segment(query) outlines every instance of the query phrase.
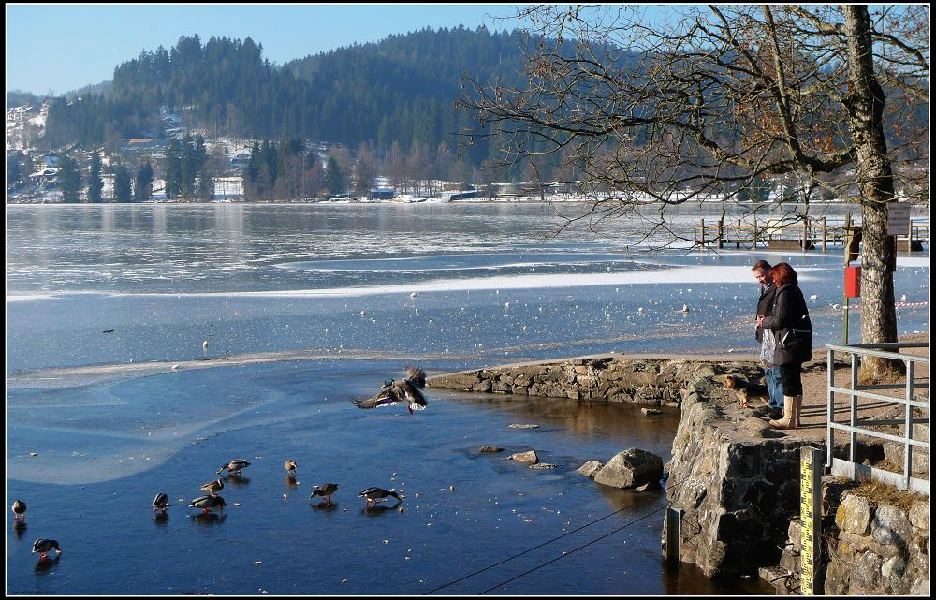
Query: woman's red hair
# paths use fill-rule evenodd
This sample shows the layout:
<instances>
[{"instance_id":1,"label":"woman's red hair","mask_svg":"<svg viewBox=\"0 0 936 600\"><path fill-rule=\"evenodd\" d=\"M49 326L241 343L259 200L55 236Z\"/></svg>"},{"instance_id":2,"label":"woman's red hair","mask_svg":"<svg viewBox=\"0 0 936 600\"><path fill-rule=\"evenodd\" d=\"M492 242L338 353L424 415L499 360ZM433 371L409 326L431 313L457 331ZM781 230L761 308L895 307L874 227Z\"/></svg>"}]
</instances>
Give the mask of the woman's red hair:
<instances>
[{"instance_id":1,"label":"woman's red hair","mask_svg":"<svg viewBox=\"0 0 936 600\"><path fill-rule=\"evenodd\" d=\"M797 276L795 270L787 263L781 262L772 267L768 273L768 275L777 287L787 284L795 284L797 281Z\"/></svg>"}]
</instances>

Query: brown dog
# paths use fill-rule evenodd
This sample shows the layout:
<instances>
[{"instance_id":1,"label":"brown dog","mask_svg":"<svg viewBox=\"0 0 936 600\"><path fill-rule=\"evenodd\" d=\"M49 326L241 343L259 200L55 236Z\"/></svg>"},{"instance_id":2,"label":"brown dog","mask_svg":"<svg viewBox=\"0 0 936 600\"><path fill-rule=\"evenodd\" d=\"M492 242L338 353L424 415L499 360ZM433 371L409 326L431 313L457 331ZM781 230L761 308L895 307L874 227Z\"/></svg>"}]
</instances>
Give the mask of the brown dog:
<instances>
[{"instance_id":1,"label":"brown dog","mask_svg":"<svg viewBox=\"0 0 936 600\"><path fill-rule=\"evenodd\" d=\"M748 408L750 400L760 399L765 401L769 399L767 387L763 385L749 382L742 377L737 375L725 375L724 387L736 391L739 401L740 408Z\"/></svg>"}]
</instances>

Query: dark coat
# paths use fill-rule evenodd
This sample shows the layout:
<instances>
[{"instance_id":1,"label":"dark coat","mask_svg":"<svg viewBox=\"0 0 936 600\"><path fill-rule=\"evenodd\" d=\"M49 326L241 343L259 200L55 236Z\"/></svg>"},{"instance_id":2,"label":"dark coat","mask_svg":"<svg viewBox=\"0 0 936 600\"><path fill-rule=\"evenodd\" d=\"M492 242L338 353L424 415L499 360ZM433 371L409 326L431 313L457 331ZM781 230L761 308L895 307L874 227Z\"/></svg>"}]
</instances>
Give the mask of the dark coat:
<instances>
[{"instance_id":1,"label":"dark coat","mask_svg":"<svg viewBox=\"0 0 936 600\"><path fill-rule=\"evenodd\" d=\"M774 331L777 345L774 354L773 365L802 363L812 359L812 326L805 299L797 284L785 284L775 290L773 312L763 320L762 326Z\"/></svg>"},{"instance_id":2,"label":"dark coat","mask_svg":"<svg viewBox=\"0 0 936 600\"><path fill-rule=\"evenodd\" d=\"M774 303L775 287L771 281L766 285L761 287L761 293L757 304L756 315L771 316ZM763 332L762 327L755 326L755 337L758 342L762 342Z\"/></svg>"}]
</instances>

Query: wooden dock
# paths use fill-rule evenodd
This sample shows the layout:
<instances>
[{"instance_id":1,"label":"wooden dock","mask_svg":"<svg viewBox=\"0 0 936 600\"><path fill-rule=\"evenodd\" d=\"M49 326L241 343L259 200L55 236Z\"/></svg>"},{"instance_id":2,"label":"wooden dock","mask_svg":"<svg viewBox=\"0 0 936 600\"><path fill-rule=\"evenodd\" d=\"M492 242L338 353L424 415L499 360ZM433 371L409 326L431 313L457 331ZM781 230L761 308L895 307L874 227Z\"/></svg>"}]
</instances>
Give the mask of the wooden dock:
<instances>
[{"instance_id":1,"label":"wooden dock","mask_svg":"<svg viewBox=\"0 0 936 600\"><path fill-rule=\"evenodd\" d=\"M831 246L843 247L855 233L860 233L861 226L846 226L845 220L831 221L827 217L783 218L758 220L756 216L748 221L738 218L730 220L722 219L702 219L694 240L697 247L722 249L726 248L747 249L765 248L773 250L808 250L820 248L825 251ZM929 222L911 222L907 235L897 235L897 252L923 252L923 243L929 244Z\"/></svg>"}]
</instances>

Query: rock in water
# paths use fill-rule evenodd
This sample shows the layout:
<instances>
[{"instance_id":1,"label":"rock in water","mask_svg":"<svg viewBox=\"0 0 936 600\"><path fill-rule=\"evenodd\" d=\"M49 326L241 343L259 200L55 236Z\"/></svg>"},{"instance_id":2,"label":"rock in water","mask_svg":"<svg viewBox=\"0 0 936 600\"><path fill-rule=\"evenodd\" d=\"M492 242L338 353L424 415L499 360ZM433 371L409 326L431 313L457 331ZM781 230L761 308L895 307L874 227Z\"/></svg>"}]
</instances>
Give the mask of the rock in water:
<instances>
[{"instance_id":1,"label":"rock in water","mask_svg":"<svg viewBox=\"0 0 936 600\"><path fill-rule=\"evenodd\" d=\"M522 462L529 462L534 464L538 462L538 458L534 449L528 451L514 454L509 457L509 460L514 460Z\"/></svg>"},{"instance_id":2,"label":"rock in water","mask_svg":"<svg viewBox=\"0 0 936 600\"><path fill-rule=\"evenodd\" d=\"M578 468L577 473L586 477L593 478L597 473L604 465L602 462L594 460L586 462Z\"/></svg>"},{"instance_id":3,"label":"rock in water","mask_svg":"<svg viewBox=\"0 0 936 600\"><path fill-rule=\"evenodd\" d=\"M594 477L595 482L622 489L635 488L651 482L659 481L663 475L663 459L653 453L637 448L631 448L617 454L608 461Z\"/></svg>"}]
</instances>

